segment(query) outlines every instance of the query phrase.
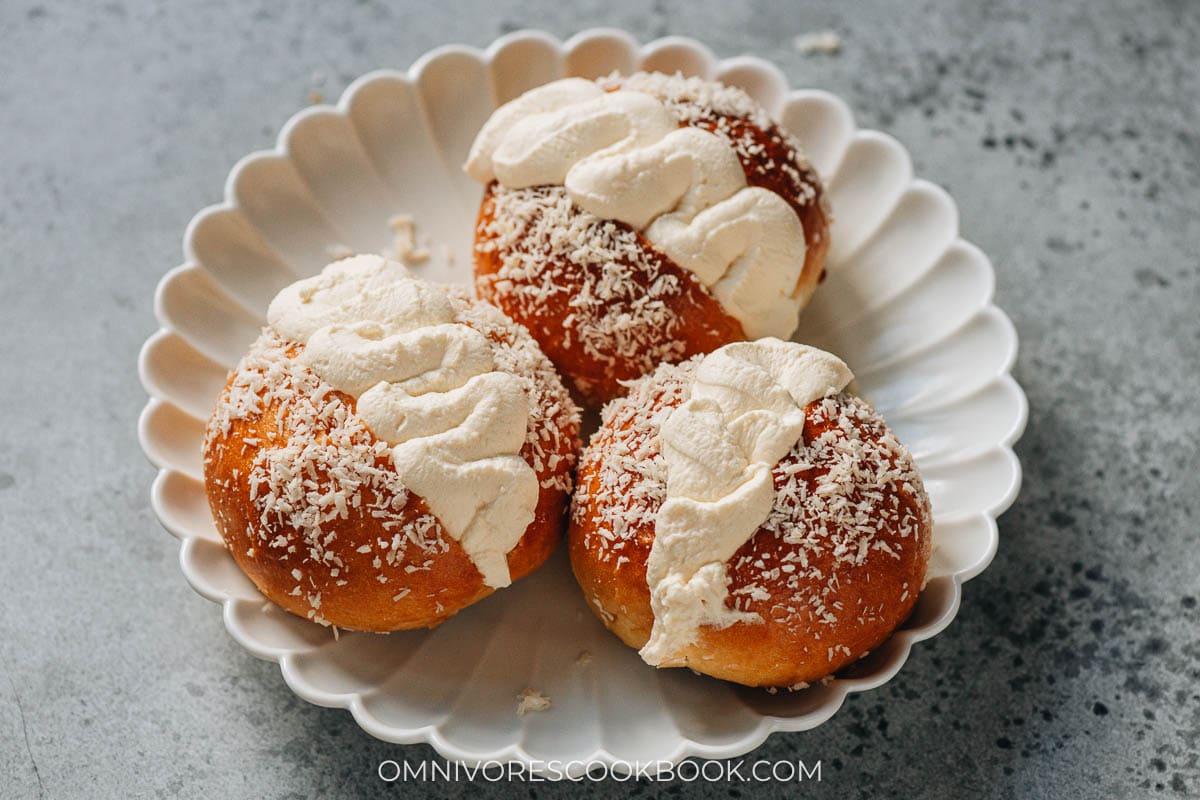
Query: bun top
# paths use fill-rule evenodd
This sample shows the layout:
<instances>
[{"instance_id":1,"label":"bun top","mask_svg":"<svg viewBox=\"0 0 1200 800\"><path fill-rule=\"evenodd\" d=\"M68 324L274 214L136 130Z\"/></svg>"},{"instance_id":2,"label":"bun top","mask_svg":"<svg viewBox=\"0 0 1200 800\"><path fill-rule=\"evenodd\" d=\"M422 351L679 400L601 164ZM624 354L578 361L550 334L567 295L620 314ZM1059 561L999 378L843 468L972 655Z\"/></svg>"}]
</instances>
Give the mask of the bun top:
<instances>
[{"instance_id":1,"label":"bun top","mask_svg":"<svg viewBox=\"0 0 1200 800\"><path fill-rule=\"evenodd\" d=\"M790 202L771 190L748 186L744 169L732 144L717 133L689 125L678 104L661 98L669 95L709 106L715 111L768 129L773 124L763 109L741 90L697 79L642 73L626 79L610 92L599 83L571 77L533 89L497 109L479 132L463 169L483 184L494 180L510 189L562 184L575 205L598 217L627 224L707 287L751 338L792 335L803 300L797 290L807 251L804 228Z\"/></svg>"},{"instance_id":2,"label":"bun top","mask_svg":"<svg viewBox=\"0 0 1200 800\"><path fill-rule=\"evenodd\" d=\"M772 469L800 441L805 423L805 408L812 402L841 391L854 379L848 367L837 357L811 347L771 338L727 345L704 357L695 370L689 398L670 412L661 426L660 443L666 469L666 494L655 519L655 537L648 557L646 574L655 621L649 640L639 653L651 665L670 665L695 638L700 626L726 627L737 622L762 620L758 614L727 607L729 560L769 517L775 505L776 492Z\"/></svg>"},{"instance_id":3,"label":"bun top","mask_svg":"<svg viewBox=\"0 0 1200 800\"><path fill-rule=\"evenodd\" d=\"M402 265L379 256L361 255L328 264L320 274L285 287L269 305L268 324L281 338L305 346L295 358L331 387L356 399L356 411L375 437L391 446L391 460L404 485L422 498L450 536L458 540L489 586L499 588L511 582L506 558L533 519L540 491L536 472L521 456L531 411L522 378L496 369L491 342L482 333L460 322L446 287L416 279Z\"/></svg>"}]
</instances>

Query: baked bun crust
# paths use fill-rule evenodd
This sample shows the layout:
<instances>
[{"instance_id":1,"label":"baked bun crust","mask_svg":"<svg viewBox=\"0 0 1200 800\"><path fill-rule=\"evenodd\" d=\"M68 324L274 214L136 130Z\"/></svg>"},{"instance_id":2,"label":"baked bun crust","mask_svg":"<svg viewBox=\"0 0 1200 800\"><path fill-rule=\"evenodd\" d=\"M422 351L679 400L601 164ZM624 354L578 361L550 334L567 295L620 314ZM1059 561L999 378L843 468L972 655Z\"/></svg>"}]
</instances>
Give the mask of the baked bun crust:
<instances>
[{"instance_id":1,"label":"baked bun crust","mask_svg":"<svg viewBox=\"0 0 1200 800\"><path fill-rule=\"evenodd\" d=\"M624 393L622 383L649 373L663 362L673 363L747 337L742 326L693 274L656 249L642 235L624 222L602 219L574 205L560 185L510 189L493 181L485 190L475 230L476 293L528 328L567 380L590 402L602 402ZM757 122L743 106L753 102L739 91L737 109L720 110L697 95L697 81L653 75L651 81L635 87L660 98L678 119L680 127L694 126L714 133L733 147L749 185L774 191L794 209L803 226L807 251L794 295L805 303L822 276L829 239L829 217L822 183L793 138L756 108ZM603 83L610 92L621 87L628 79L614 76ZM716 86L727 95L734 90Z\"/></svg>"},{"instance_id":2,"label":"baked bun crust","mask_svg":"<svg viewBox=\"0 0 1200 800\"><path fill-rule=\"evenodd\" d=\"M726 607L759 614L762 622L738 622L724 629L703 626L677 665L749 686L796 686L826 677L880 645L910 613L924 584L931 543L932 525L928 498L909 454L865 402L844 392L807 405L802 439L773 469L777 497L771 515L727 563L730 582ZM629 646L641 649L648 641L655 620L645 570L655 535L655 517L665 497L665 465L658 446L659 430L669 412L685 401L698 358L678 366L665 366L633 386L629 394L604 408L604 423L581 456L569 533L570 561L589 605L606 626Z\"/></svg>"},{"instance_id":3,"label":"baked bun crust","mask_svg":"<svg viewBox=\"0 0 1200 800\"><path fill-rule=\"evenodd\" d=\"M458 541L449 536L421 498L405 489L392 464L388 444L375 438L355 412L355 399L331 388L295 359L303 346L282 340L268 328L232 374L209 423L204 446L204 476L208 498L218 529L236 562L266 597L298 616L342 628L380 632L433 626L493 592ZM488 305L459 298L459 321L481 332L492 341L497 368L524 378L531 409L527 436L520 455L536 472L540 487L535 516L506 560L514 582L544 563L562 534L578 440L579 411L528 333Z\"/></svg>"}]
</instances>

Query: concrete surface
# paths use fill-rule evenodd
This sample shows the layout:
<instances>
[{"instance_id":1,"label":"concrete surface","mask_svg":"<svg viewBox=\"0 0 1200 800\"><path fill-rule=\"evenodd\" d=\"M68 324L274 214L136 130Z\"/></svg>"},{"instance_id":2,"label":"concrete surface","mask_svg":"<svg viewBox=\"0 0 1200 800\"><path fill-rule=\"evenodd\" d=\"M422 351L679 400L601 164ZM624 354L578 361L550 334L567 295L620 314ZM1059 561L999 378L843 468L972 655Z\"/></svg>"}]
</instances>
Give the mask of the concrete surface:
<instances>
[{"instance_id":1,"label":"concrete surface","mask_svg":"<svg viewBox=\"0 0 1200 800\"><path fill-rule=\"evenodd\" d=\"M135 444L135 419L144 399L134 372L137 349L154 327L150 297L159 275L178 262L181 231L195 210L219 198L226 171L241 154L272 144L276 128L317 89L332 98L354 77L376 66L405 66L428 48L453 39L483 46L503 31L538 25L562 36L595 24L621 25L646 39L673 31L702 38L721 56L753 51L777 62L793 82L830 88L850 101L862 123L891 131L910 147L919 173L946 186L960 202L963 232L995 259L999 300L1023 336L1017 373L1033 409L1019 452L1027 475L1024 493L1001 522L1002 548L992 568L965 588L961 615L946 633L917 649L901 676L879 691L853 697L831 722L810 733L773 736L753 757L822 760L822 783L677 785L671 790L711 797L1143 797L1200 795L1200 551L1200 403L1200 190L1200 6L1183 0L836 4L667 0L658 3L488 2L434 4L218 2L172 4L6 0L0 7L0 420L0 603L0 797L291 797L414 793L442 798L479 790L507 796L604 795L621 787L532 784L383 786L374 775L381 759L432 758L431 748L384 745L361 732L347 713L313 707L292 696L273 665L253 660L225 635L216 608L190 591L175 566L177 545L154 521L146 496L153 472ZM825 28L845 37L840 55L803 57L792 45L794 35Z\"/></svg>"}]
</instances>

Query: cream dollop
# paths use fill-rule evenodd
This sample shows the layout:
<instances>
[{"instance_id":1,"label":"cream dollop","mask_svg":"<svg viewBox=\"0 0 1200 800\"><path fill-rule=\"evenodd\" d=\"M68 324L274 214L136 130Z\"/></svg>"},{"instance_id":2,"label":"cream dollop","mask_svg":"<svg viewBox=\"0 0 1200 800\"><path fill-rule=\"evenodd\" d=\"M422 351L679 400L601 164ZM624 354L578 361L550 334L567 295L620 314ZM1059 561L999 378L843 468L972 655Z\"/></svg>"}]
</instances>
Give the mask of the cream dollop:
<instances>
[{"instance_id":1,"label":"cream dollop","mask_svg":"<svg viewBox=\"0 0 1200 800\"><path fill-rule=\"evenodd\" d=\"M768 518L776 499L771 469L800 441L805 419L804 408L811 402L844 389L854 379L848 367L834 355L804 345L769 338L727 345L706 356L697 368L689 399L669 414L659 434L667 475L666 497L656 517L655 538L646 564L654 621L651 637L639 653L647 663L659 666L682 666L684 650L693 642L701 625L723 628L736 623L761 621L757 614L727 608L729 579L726 563Z\"/></svg>"},{"instance_id":2,"label":"cream dollop","mask_svg":"<svg viewBox=\"0 0 1200 800\"><path fill-rule=\"evenodd\" d=\"M358 256L331 263L318 275L287 286L271 301L267 322L283 338L306 345L297 358L332 387L355 397L357 412L376 437L392 445L391 458L406 487L422 498L450 536L458 540L490 587L504 587L511 582L506 558L534 517L539 491L536 473L520 455L529 419L528 399L519 377L495 370L491 345L485 336L469 326L455 322L456 312L445 288L413 278L401 264L376 256Z\"/></svg>"},{"instance_id":3,"label":"cream dollop","mask_svg":"<svg viewBox=\"0 0 1200 800\"><path fill-rule=\"evenodd\" d=\"M744 170L733 148L719 136L697 127L682 127L664 103L649 94L628 89L606 92L593 82L570 78L537 87L496 110L478 134L464 168L471 177L485 184L493 180L513 189L542 185L563 185L575 205L603 219L620 220L642 233L648 241L698 278L751 338L792 335L804 299L797 290L807 250L803 227L793 208L775 192L747 186Z\"/></svg>"}]
</instances>

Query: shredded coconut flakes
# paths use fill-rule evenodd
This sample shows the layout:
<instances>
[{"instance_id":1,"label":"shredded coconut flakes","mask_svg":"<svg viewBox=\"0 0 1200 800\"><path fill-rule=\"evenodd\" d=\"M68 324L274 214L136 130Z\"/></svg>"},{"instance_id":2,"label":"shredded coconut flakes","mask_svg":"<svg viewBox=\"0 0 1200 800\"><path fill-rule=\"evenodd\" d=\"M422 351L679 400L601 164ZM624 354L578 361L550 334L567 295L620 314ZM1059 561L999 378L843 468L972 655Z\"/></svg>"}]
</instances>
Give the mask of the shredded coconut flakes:
<instances>
[{"instance_id":1,"label":"shredded coconut flakes","mask_svg":"<svg viewBox=\"0 0 1200 800\"><path fill-rule=\"evenodd\" d=\"M204 448L206 462L220 459L233 447L240 456L253 450L252 466L244 478L247 494L259 517L244 532L254 545L246 553L251 559L264 553L288 567L295 584L290 593L307 601L309 620L329 624L320 614L322 586L345 587L349 568L339 553L377 554L370 564L379 583L400 582L392 600L399 602L410 593L403 585L404 575L431 568L433 555L446 552L449 545L436 518L426 512L411 520L410 494L392 465L389 445L375 438L353 408L353 402L294 359L296 347L266 328L235 369L207 426ZM569 493L580 424L579 410L531 336L489 305L467 301L465 291L451 290L459 319L491 339L495 366L520 378L529 398L530 414L522 454L538 474L542 486ZM340 543L331 523L354 515L370 516L389 537ZM267 426L269 441L232 436L234 421L258 422L269 412L275 417Z\"/></svg>"},{"instance_id":2,"label":"shredded coconut flakes","mask_svg":"<svg viewBox=\"0 0 1200 800\"><path fill-rule=\"evenodd\" d=\"M517 697L518 702L516 711L517 717L522 717L529 713L543 712L549 709L552 704L551 700L536 689L528 688L519 693Z\"/></svg>"},{"instance_id":3,"label":"shredded coconut flakes","mask_svg":"<svg viewBox=\"0 0 1200 800\"><path fill-rule=\"evenodd\" d=\"M499 271L476 277L480 296L502 298L505 310L534 330L537 336L559 338L565 348L577 347L591 360L611 368L620 361L644 375L663 362L676 362L686 355L680 332L682 322L672 303L692 291L711 298L711 293L687 270L663 268L670 261L627 224L599 218L575 206L562 185L510 189L497 184L490 189L494 213L477 229L476 252L498 258ZM746 169L748 182L776 191L799 212L817 199L819 182L797 140L773 122L761 106L741 89L678 74L642 73L623 77L615 73L597 81L605 89L625 88L645 92L659 98L682 125L698 126L724 139L735 151ZM562 296L570 309L564 319L540 323L549 299ZM576 375L576 384L587 394L593 387Z\"/></svg>"},{"instance_id":4,"label":"shredded coconut flakes","mask_svg":"<svg viewBox=\"0 0 1200 800\"><path fill-rule=\"evenodd\" d=\"M833 598L849 572L876 554L899 560L898 547L919 547L917 539L931 518L928 500L912 457L865 401L846 394L824 398L808 408L806 430L821 431L810 440L803 439L773 469L776 491L774 508L757 533L730 559L730 571L735 577L730 587L730 604L736 610L754 612L783 624L830 625L846 617L864 625L883 614L880 607L846 608ZM653 533L655 518L666 496L666 465L659 446L659 431L669 412L688 399L698 357L678 365L664 365L653 374L632 384L628 397L610 402L602 412L603 423L580 462L581 479L571 510L578 523L588 513L595 515L595 533L584 543L601 562L620 563L625 544ZM832 557L833 571L822 571L817 562L826 563ZM591 503L590 491L602 493L603 502ZM830 660L842 650L837 646L826 649ZM774 537L780 546L756 539Z\"/></svg>"}]
</instances>

